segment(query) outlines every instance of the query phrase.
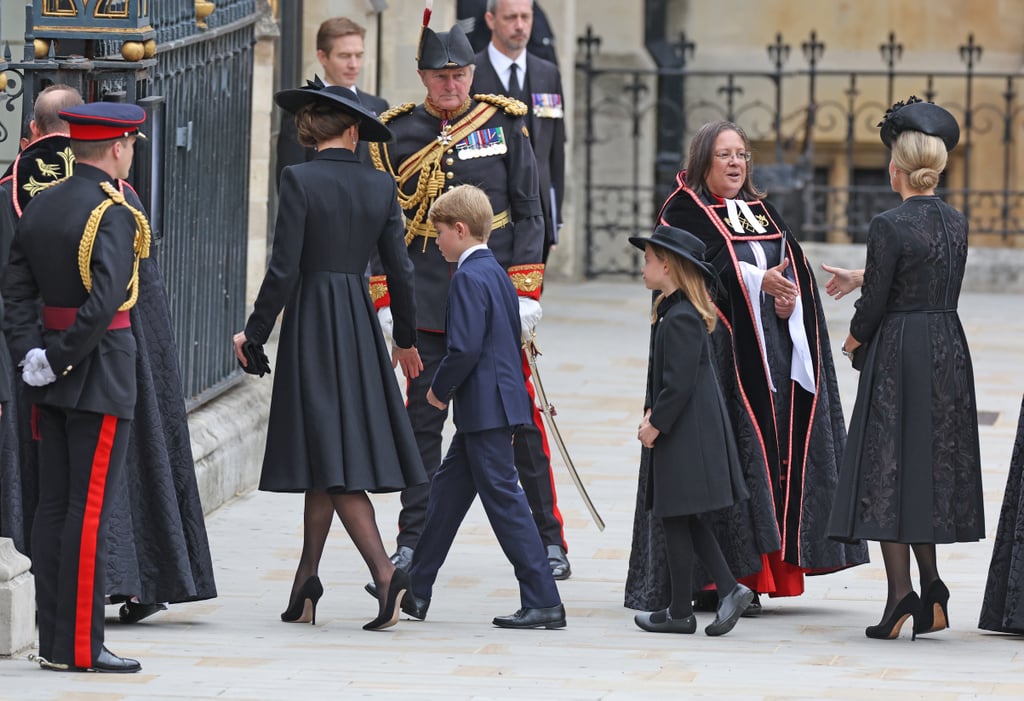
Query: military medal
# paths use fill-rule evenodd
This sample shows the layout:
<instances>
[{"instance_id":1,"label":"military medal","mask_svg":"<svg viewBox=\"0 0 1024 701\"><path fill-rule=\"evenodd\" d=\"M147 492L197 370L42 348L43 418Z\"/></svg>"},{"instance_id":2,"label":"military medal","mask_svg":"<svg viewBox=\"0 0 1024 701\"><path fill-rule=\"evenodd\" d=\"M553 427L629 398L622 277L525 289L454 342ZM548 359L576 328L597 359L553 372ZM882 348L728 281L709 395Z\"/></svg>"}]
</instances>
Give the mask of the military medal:
<instances>
[{"instance_id":1,"label":"military medal","mask_svg":"<svg viewBox=\"0 0 1024 701\"><path fill-rule=\"evenodd\" d=\"M503 154L507 153L507 147L502 126L477 130L470 134L462 141L455 145L459 158L463 160Z\"/></svg>"},{"instance_id":2,"label":"military medal","mask_svg":"<svg viewBox=\"0 0 1024 701\"><path fill-rule=\"evenodd\" d=\"M561 95L556 93L533 93L531 96L533 113L535 117L559 119L563 118L564 114Z\"/></svg>"},{"instance_id":3,"label":"military medal","mask_svg":"<svg viewBox=\"0 0 1024 701\"><path fill-rule=\"evenodd\" d=\"M438 143L445 147L449 145L452 140L452 137L449 132L449 124L448 120L443 120L441 124L441 131L437 138Z\"/></svg>"}]
</instances>

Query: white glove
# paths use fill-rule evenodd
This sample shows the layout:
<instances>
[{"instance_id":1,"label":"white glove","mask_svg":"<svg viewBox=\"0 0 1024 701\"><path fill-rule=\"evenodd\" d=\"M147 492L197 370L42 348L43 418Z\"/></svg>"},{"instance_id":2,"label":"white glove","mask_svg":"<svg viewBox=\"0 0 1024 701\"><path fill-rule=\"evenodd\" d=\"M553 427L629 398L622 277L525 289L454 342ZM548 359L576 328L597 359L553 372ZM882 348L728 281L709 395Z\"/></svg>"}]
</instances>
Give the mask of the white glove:
<instances>
[{"instance_id":1,"label":"white glove","mask_svg":"<svg viewBox=\"0 0 1024 701\"><path fill-rule=\"evenodd\" d=\"M541 306L538 301L528 297L518 296L523 341L529 342L532 338L532 332L543 316Z\"/></svg>"},{"instance_id":2,"label":"white glove","mask_svg":"<svg viewBox=\"0 0 1024 701\"><path fill-rule=\"evenodd\" d=\"M394 325L392 313L389 306L379 308L378 313L378 320L386 342L390 345L393 343L393 327Z\"/></svg>"},{"instance_id":3,"label":"white glove","mask_svg":"<svg viewBox=\"0 0 1024 701\"><path fill-rule=\"evenodd\" d=\"M46 357L45 350L40 348L34 348L29 350L21 364L22 368L22 376L25 383L31 386L40 387L56 381L56 377Z\"/></svg>"}]
</instances>

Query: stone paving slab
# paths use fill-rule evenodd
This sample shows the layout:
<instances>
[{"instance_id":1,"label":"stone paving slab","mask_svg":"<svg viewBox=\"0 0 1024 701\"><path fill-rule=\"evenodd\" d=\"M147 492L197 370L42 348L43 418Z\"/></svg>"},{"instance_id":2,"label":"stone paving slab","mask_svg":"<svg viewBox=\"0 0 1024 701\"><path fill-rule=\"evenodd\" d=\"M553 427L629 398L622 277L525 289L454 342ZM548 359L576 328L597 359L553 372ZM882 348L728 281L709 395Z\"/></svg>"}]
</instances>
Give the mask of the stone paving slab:
<instances>
[{"instance_id":1,"label":"stone paving slab","mask_svg":"<svg viewBox=\"0 0 1024 701\"><path fill-rule=\"evenodd\" d=\"M560 631L509 631L491 627L490 618L519 608L514 579L477 503L472 509L438 581L427 622L406 620L383 632L364 632L360 626L375 616L374 602L361 590L368 574L340 526L332 533L320 572L326 590L314 626L280 622L301 543L301 496L249 492L207 517L220 594L214 601L180 605L132 627L116 622L116 607L108 607L107 641L116 653L141 659L143 673L123 676L49 673L20 658L0 661L0 700L125 701L344 699L636 699L720 698L739 699L1024 699L1024 638L983 633L976 626L992 542L939 547L940 569L952 592L949 630L911 642L908 630L896 641L867 640L862 628L878 621L886 587L877 547L871 564L828 576L808 578L804 597L765 601L765 616L744 620L726 637L654 635L638 630L622 601L633 514L639 446L635 438L646 372L649 295L638 280L617 282L552 283L546 291L539 338L543 378L568 445L608 528L597 531L556 455L556 476L571 549L572 579L558 584L568 610L568 628ZM979 408L992 419L981 431L989 535L995 527L1024 384L1019 368L1024 340L1020 296L971 294L962 299L961 312L975 362ZM835 351L846 334L854 299L826 300ZM387 547L391 546L399 499L387 494L374 499ZM847 416L854 400L856 376L840 355L837 363ZM701 627L713 616L698 614Z\"/></svg>"}]
</instances>

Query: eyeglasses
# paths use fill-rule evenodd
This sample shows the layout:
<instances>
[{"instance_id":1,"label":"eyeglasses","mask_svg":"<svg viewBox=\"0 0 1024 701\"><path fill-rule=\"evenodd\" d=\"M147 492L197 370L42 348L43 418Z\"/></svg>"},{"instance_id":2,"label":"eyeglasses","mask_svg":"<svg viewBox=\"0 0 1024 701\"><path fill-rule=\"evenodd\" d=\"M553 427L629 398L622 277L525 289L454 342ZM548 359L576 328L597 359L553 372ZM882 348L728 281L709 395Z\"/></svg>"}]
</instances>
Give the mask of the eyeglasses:
<instances>
[{"instance_id":1,"label":"eyeglasses","mask_svg":"<svg viewBox=\"0 0 1024 701\"><path fill-rule=\"evenodd\" d=\"M733 157L748 162L751 160L751 153L744 151L731 152L721 151L713 154L716 159L723 162L729 162Z\"/></svg>"}]
</instances>

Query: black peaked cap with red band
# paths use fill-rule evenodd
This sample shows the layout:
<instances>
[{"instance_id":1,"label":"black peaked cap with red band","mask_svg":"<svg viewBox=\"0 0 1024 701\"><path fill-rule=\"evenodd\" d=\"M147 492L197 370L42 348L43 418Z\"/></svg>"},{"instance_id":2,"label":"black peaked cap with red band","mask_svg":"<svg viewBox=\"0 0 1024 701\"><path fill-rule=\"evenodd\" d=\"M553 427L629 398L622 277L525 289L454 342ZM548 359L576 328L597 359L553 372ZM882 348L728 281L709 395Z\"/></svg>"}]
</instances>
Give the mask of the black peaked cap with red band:
<instances>
[{"instance_id":1,"label":"black peaked cap with red band","mask_svg":"<svg viewBox=\"0 0 1024 701\"><path fill-rule=\"evenodd\" d=\"M139 131L139 126L145 121L146 115L142 108L133 104L106 102L95 102L72 107L59 112L60 117L69 123L70 139L81 141L103 141L122 138L133 135L144 137Z\"/></svg>"}]
</instances>

